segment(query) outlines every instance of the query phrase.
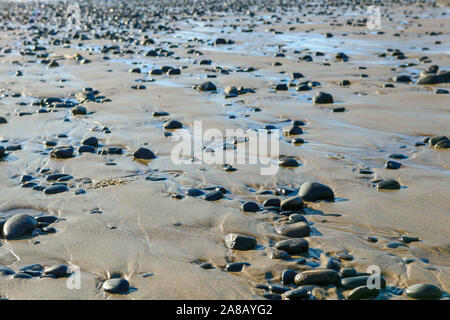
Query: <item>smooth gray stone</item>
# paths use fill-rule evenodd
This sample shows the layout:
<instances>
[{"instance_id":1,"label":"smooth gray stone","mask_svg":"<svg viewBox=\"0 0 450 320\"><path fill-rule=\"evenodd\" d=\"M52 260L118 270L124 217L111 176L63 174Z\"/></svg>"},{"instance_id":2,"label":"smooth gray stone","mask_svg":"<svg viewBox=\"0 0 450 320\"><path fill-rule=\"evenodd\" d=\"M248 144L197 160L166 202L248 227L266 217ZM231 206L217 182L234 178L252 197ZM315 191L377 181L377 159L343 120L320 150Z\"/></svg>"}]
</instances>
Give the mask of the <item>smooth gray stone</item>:
<instances>
[{"instance_id":1,"label":"smooth gray stone","mask_svg":"<svg viewBox=\"0 0 450 320\"><path fill-rule=\"evenodd\" d=\"M309 236L311 230L307 223L302 222L299 222L295 223L275 228L275 232L280 235L293 238L300 238L304 237Z\"/></svg>"},{"instance_id":2,"label":"smooth gray stone","mask_svg":"<svg viewBox=\"0 0 450 320\"><path fill-rule=\"evenodd\" d=\"M27 279L31 279L32 277L31 275L24 273L17 273L11 276L12 278Z\"/></svg>"},{"instance_id":3,"label":"smooth gray stone","mask_svg":"<svg viewBox=\"0 0 450 320\"><path fill-rule=\"evenodd\" d=\"M433 299L438 299L441 297L442 293L440 289L436 286L432 284L425 284L421 283L419 284L415 284L408 287L404 292L408 295L406 296L416 299L426 300Z\"/></svg>"},{"instance_id":4,"label":"smooth gray stone","mask_svg":"<svg viewBox=\"0 0 450 320\"><path fill-rule=\"evenodd\" d=\"M354 289L357 287L363 286L367 286L367 282L370 276L358 276L354 277L349 277L341 279L341 284L345 289L350 290ZM381 288L385 288L386 284L385 280L381 275L380 278L380 284ZM373 279L372 281L371 279L371 284L374 283Z\"/></svg>"},{"instance_id":5,"label":"smooth gray stone","mask_svg":"<svg viewBox=\"0 0 450 320\"><path fill-rule=\"evenodd\" d=\"M450 139L445 139L440 141L435 145L435 149L446 149L450 148Z\"/></svg>"},{"instance_id":6,"label":"smooth gray stone","mask_svg":"<svg viewBox=\"0 0 450 320\"><path fill-rule=\"evenodd\" d=\"M297 272L291 269L287 269L282 272L281 279L282 284L286 285L291 284L294 282L295 277L297 274Z\"/></svg>"},{"instance_id":7,"label":"smooth gray stone","mask_svg":"<svg viewBox=\"0 0 450 320\"><path fill-rule=\"evenodd\" d=\"M331 94L323 92L316 92L312 99L313 103L316 104L330 104L334 102Z\"/></svg>"},{"instance_id":8,"label":"smooth gray stone","mask_svg":"<svg viewBox=\"0 0 450 320\"><path fill-rule=\"evenodd\" d=\"M251 264L244 262L231 262L233 263L228 263L225 268L226 271L229 272L238 272L242 271L242 270L244 266L248 266Z\"/></svg>"},{"instance_id":9,"label":"smooth gray stone","mask_svg":"<svg viewBox=\"0 0 450 320\"><path fill-rule=\"evenodd\" d=\"M43 269L42 265L38 264L34 264L32 265L26 266L20 269L19 271L27 274L34 277L41 276Z\"/></svg>"},{"instance_id":10,"label":"smooth gray stone","mask_svg":"<svg viewBox=\"0 0 450 320\"><path fill-rule=\"evenodd\" d=\"M303 215L295 213L294 214L290 214L289 217L289 221L293 223L300 222L307 222L306 218Z\"/></svg>"},{"instance_id":11,"label":"smooth gray stone","mask_svg":"<svg viewBox=\"0 0 450 320\"><path fill-rule=\"evenodd\" d=\"M83 145L89 145L87 146L97 147L99 142L97 138L95 137L91 137L84 139L82 142Z\"/></svg>"},{"instance_id":12,"label":"smooth gray stone","mask_svg":"<svg viewBox=\"0 0 450 320\"><path fill-rule=\"evenodd\" d=\"M236 250L242 250L242 251L254 249L255 248L257 244L257 240L253 237L234 233L229 233L225 238L225 243L228 248Z\"/></svg>"},{"instance_id":13,"label":"smooth gray stone","mask_svg":"<svg viewBox=\"0 0 450 320\"><path fill-rule=\"evenodd\" d=\"M339 272L341 267L341 263L340 260L334 257L329 257L326 262L325 268L334 270Z\"/></svg>"},{"instance_id":14,"label":"smooth gray stone","mask_svg":"<svg viewBox=\"0 0 450 320\"><path fill-rule=\"evenodd\" d=\"M182 123L176 120L170 120L166 122L165 122L163 126L164 129L179 129L183 127Z\"/></svg>"},{"instance_id":15,"label":"smooth gray stone","mask_svg":"<svg viewBox=\"0 0 450 320\"><path fill-rule=\"evenodd\" d=\"M389 160L389 162L388 160L385 166L387 170L388 169L394 170L399 169L402 165L401 163L394 161Z\"/></svg>"},{"instance_id":16,"label":"smooth gray stone","mask_svg":"<svg viewBox=\"0 0 450 320\"><path fill-rule=\"evenodd\" d=\"M219 200L223 198L223 193L221 191L215 190L216 191L212 191L204 195L204 200L210 201L214 201Z\"/></svg>"},{"instance_id":17,"label":"smooth gray stone","mask_svg":"<svg viewBox=\"0 0 450 320\"><path fill-rule=\"evenodd\" d=\"M277 249L269 248L268 255L269 258L272 259L277 259L288 260L290 259L290 255L287 252L278 250Z\"/></svg>"},{"instance_id":18,"label":"smooth gray stone","mask_svg":"<svg viewBox=\"0 0 450 320\"><path fill-rule=\"evenodd\" d=\"M291 168L300 166L297 160L293 158L285 158L280 160L279 159L278 165L282 167L286 167Z\"/></svg>"},{"instance_id":19,"label":"smooth gray stone","mask_svg":"<svg viewBox=\"0 0 450 320\"><path fill-rule=\"evenodd\" d=\"M217 89L217 88L213 83L208 81L209 82L205 82L199 85L194 86L194 88L200 91L216 91Z\"/></svg>"},{"instance_id":20,"label":"smooth gray stone","mask_svg":"<svg viewBox=\"0 0 450 320\"><path fill-rule=\"evenodd\" d=\"M439 142L444 140L448 140L449 139L445 136L434 136L430 138L429 141L430 146L434 146L439 143Z\"/></svg>"},{"instance_id":21,"label":"smooth gray stone","mask_svg":"<svg viewBox=\"0 0 450 320\"><path fill-rule=\"evenodd\" d=\"M290 290L292 290L288 287L283 285L275 284L270 284L269 287L270 291L274 293L277 293L281 294L286 292Z\"/></svg>"},{"instance_id":22,"label":"smooth gray stone","mask_svg":"<svg viewBox=\"0 0 450 320\"><path fill-rule=\"evenodd\" d=\"M280 206L282 210L284 210L291 211L289 210L296 211L301 210L304 208L304 204L301 198L299 197L291 197L281 201L281 202Z\"/></svg>"},{"instance_id":23,"label":"smooth gray stone","mask_svg":"<svg viewBox=\"0 0 450 320\"><path fill-rule=\"evenodd\" d=\"M105 281L102 286L104 290L105 291L111 293L120 293L127 292L129 289L129 283L126 279L120 278L113 278L115 279L110 279Z\"/></svg>"},{"instance_id":24,"label":"smooth gray stone","mask_svg":"<svg viewBox=\"0 0 450 320\"><path fill-rule=\"evenodd\" d=\"M8 219L5 223L3 227L3 234L5 238L9 240L18 238L30 233L33 229L37 227L38 223L36 219L28 215L24 214L16 214Z\"/></svg>"},{"instance_id":25,"label":"smooth gray stone","mask_svg":"<svg viewBox=\"0 0 450 320\"><path fill-rule=\"evenodd\" d=\"M61 265L56 265L49 267L44 270L44 274L47 275L51 274L58 278L60 277L64 277L70 274L68 266L60 264Z\"/></svg>"},{"instance_id":26,"label":"smooth gray stone","mask_svg":"<svg viewBox=\"0 0 450 320\"><path fill-rule=\"evenodd\" d=\"M260 211L260 207L257 203L253 202L247 202L243 204L242 203L241 210L244 212L258 212Z\"/></svg>"},{"instance_id":27,"label":"smooth gray stone","mask_svg":"<svg viewBox=\"0 0 450 320\"><path fill-rule=\"evenodd\" d=\"M300 188L299 193L300 198L304 201L314 202L320 200L334 200L334 193L331 188L325 185L315 182L308 181L302 184Z\"/></svg>"},{"instance_id":28,"label":"smooth gray stone","mask_svg":"<svg viewBox=\"0 0 450 320\"><path fill-rule=\"evenodd\" d=\"M12 269L5 267L0 267L0 275L5 276L15 274L15 273Z\"/></svg>"},{"instance_id":29,"label":"smooth gray stone","mask_svg":"<svg viewBox=\"0 0 450 320\"><path fill-rule=\"evenodd\" d=\"M357 276L357 272L356 269L352 268L342 268L340 271L341 274L343 278L349 277L353 277Z\"/></svg>"},{"instance_id":30,"label":"smooth gray stone","mask_svg":"<svg viewBox=\"0 0 450 320\"><path fill-rule=\"evenodd\" d=\"M400 189L400 185L397 181L392 179L387 179L389 180L384 180L378 183L377 186L377 190L396 190Z\"/></svg>"},{"instance_id":31,"label":"smooth gray stone","mask_svg":"<svg viewBox=\"0 0 450 320\"><path fill-rule=\"evenodd\" d=\"M309 292L308 289L302 287L298 287L300 288L293 289L285 292L283 295L286 299L291 300L300 300L308 297L309 296Z\"/></svg>"},{"instance_id":32,"label":"smooth gray stone","mask_svg":"<svg viewBox=\"0 0 450 320\"><path fill-rule=\"evenodd\" d=\"M377 296L379 292L379 289L373 288L375 289L370 289L366 286L361 286L354 289L350 292L348 296L348 300L358 300L372 298Z\"/></svg>"},{"instance_id":33,"label":"smooth gray stone","mask_svg":"<svg viewBox=\"0 0 450 320\"><path fill-rule=\"evenodd\" d=\"M272 198L270 199L266 199L263 203L263 207L270 207L274 206L276 207L280 207L281 202L280 199L276 198Z\"/></svg>"},{"instance_id":34,"label":"smooth gray stone","mask_svg":"<svg viewBox=\"0 0 450 320\"><path fill-rule=\"evenodd\" d=\"M295 284L300 285L318 285L339 284L339 274L337 271L329 269L317 269L315 270L304 271L296 275L295 280Z\"/></svg>"},{"instance_id":35,"label":"smooth gray stone","mask_svg":"<svg viewBox=\"0 0 450 320\"><path fill-rule=\"evenodd\" d=\"M69 188L67 186L63 185L54 185L47 187L42 191L46 194L55 194L64 192L69 191Z\"/></svg>"},{"instance_id":36,"label":"smooth gray stone","mask_svg":"<svg viewBox=\"0 0 450 320\"><path fill-rule=\"evenodd\" d=\"M133 157L136 159L150 160L156 158L156 155L150 150L146 148L139 148L138 150L134 152Z\"/></svg>"},{"instance_id":37,"label":"smooth gray stone","mask_svg":"<svg viewBox=\"0 0 450 320\"><path fill-rule=\"evenodd\" d=\"M87 109L85 107L81 106L77 106L72 109L72 114L75 115L86 115L87 113Z\"/></svg>"},{"instance_id":38,"label":"smooth gray stone","mask_svg":"<svg viewBox=\"0 0 450 320\"><path fill-rule=\"evenodd\" d=\"M204 195L205 193L205 192L199 189L191 188L192 189L188 189L186 192L187 195L190 196L194 197Z\"/></svg>"},{"instance_id":39,"label":"smooth gray stone","mask_svg":"<svg viewBox=\"0 0 450 320\"><path fill-rule=\"evenodd\" d=\"M205 263L201 263L199 266L200 268L205 269L213 269L213 265L212 267L211 263L207 262L203 262Z\"/></svg>"},{"instance_id":40,"label":"smooth gray stone","mask_svg":"<svg viewBox=\"0 0 450 320\"><path fill-rule=\"evenodd\" d=\"M71 158L73 156L74 148L71 146L60 146L62 147L57 147L52 150L50 154L50 155L52 158L63 159Z\"/></svg>"},{"instance_id":41,"label":"smooth gray stone","mask_svg":"<svg viewBox=\"0 0 450 320\"><path fill-rule=\"evenodd\" d=\"M309 242L304 239L299 238L295 238L293 239L289 239L280 241L275 244L276 249L285 251L290 254L296 254L306 252L308 252L309 248Z\"/></svg>"},{"instance_id":42,"label":"smooth gray stone","mask_svg":"<svg viewBox=\"0 0 450 320\"><path fill-rule=\"evenodd\" d=\"M39 222L52 223L56 222L59 218L54 216L48 215L44 215L46 216L42 216L36 217L36 220Z\"/></svg>"},{"instance_id":43,"label":"smooth gray stone","mask_svg":"<svg viewBox=\"0 0 450 320\"><path fill-rule=\"evenodd\" d=\"M404 243L408 243L415 242L419 241L419 238L417 237L407 236L405 235L400 238L400 240Z\"/></svg>"}]
</instances>

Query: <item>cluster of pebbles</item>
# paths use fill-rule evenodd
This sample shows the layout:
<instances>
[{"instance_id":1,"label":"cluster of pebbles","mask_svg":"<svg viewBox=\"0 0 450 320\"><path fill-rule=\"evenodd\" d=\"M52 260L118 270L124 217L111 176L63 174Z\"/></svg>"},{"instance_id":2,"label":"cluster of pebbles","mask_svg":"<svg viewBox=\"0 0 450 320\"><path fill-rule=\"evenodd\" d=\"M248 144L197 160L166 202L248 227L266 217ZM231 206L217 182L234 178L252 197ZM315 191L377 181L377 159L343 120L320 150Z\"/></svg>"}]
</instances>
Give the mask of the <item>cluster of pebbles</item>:
<instances>
[{"instance_id":1,"label":"cluster of pebbles","mask_svg":"<svg viewBox=\"0 0 450 320\"><path fill-rule=\"evenodd\" d=\"M194 61L178 56L174 49L180 46L173 44L166 46L145 34L162 32L176 35L178 30L174 23L188 17L213 22L210 12L219 12L257 19L257 12L275 13L275 7L281 5L283 10L298 7L311 14L325 14L342 2L336 0L313 5L308 1L253 1L252 6L244 1L172 1L170 7L163 1L134 0L130 1L81 1L79 5L84 21L81 30L67 29L66 4L57 2L40 5L40 15L33 17L23 12L34 12L35 3L8 6L0 14L1 21L9 21L0 26L3 33L24 32L19 25L28 25L39 18L39 23L33 24L29 38L22 40L18 51L10 46L0 48L2 58L15 54L40 62L48 70L55 70L68 61L83 65L94 64L93 60L80 54L60 57L54 54L55 49L68 48L81 41L99 41L98 51L105 61L135 54L157 61L152 67L142 65L131 67L127 72L146 76L138 82L158 82L158 77L169 76L173 79L190 72L190 66L181 66L180 60L191 61L193 67L204 66L207 80L197 80L190 90L197 95L211 94L231 101L250 97L260 89L243 86L220 86L215 79L242 72L254 73L258 70L251 66L233 68L215 65L211 59L202 57ZM278 239L265 248L268 259L293 262L299 266L310 266L309 270L289 268L282 271L279 282L261 283L255 285L257 293L268 299L315 299L322 288L335 288L341 297L351 300L384 297L386 293L398 296L403 294L415 299L436 299L449 297L444 291L432 284L419 283L403 288L388 285L388 279L381 277L381 287L373 289L367 285L370 275L344 265L355 258L347 252L326 256L322 263L312 258L309 238L317 232L305 217L310 205L322 201L335 202L335 194L329 186L313 181L306 181L297 188L281 186L274 190L266 190L258 194L268 196L262 203L255 201L242 201L241 214L258 214L273 213L279 217L273 226L273 238ZM104 135L115 136L111 128L94 124L95 113L88 110L89 105L112 102L98 90L87 87L65 97L35 97L32 102L18 102L18 106L34 108L33 112L20 112L0 116L0 128L10 125L11 118L50 113L67 113L62 121L69 122L80 118L92 124L92 131ZM43 142L40 154L48 161L73 161L87 153L103 157L129 157L146 164L160 155L145 146L135 149L104 144L105 140L86 131L86 138L78 141L71 139L71 144L66 143L68 136L63 134ZM294 70L287 81L272 83L263 89L280 96L289 93L301 95L312 93L307 99L315 107L338 113L350 111L341 105L328 85L309 78L306 74ZM77 195L85 194L92 180L43 167L36 172L13 176L19 185L51 197L70 191ZM13 241L57 232L53 225L60 220L53 216L34 216L17 214L0 221L3 241ZM450 84L450 72L437 65L431 65L425 70L392 76L387 83L379 84L384 88L394 88L398 85L416 86ZM63 264L45 267L34 263L17 271L2 265L0 275L23 279L39 277L62 278L71 276L70 267ZM224 186L213 185L208 187L184 188L184 193L173 193L172 198L178 200L191 197L207 201L221 201L236 196ZM241 251L252 251L262 246L254 236L232 232L224 236L223 245L237 255ZM186 55L197 58L205 54L195 45L207 46L211 48L233 47L237 42L227 37L217 35L208 41L191 39L185 43ZM308 142L298 136L305 134L307 121L288 119L289 126L282 128L285 139L296 147ZM163 135L169 139L176 130L187 127L180 120L170 119L169 112L157 111L151 115L158 120ZM113 276L103 282L102 289L111 294L130 292L130 282L123 277ZM415 144L417 148L428 146L442 152L450 147L450 139L444 135L428 137ZM7 165L14 152L22 149L22 145L1 140L0 151L1 166ZM324 56L323 52L306 52L294 50L293 54L299 63L314 62ZM394 179L374 179L370 182L379 190L399 190L402 186ZM401 160L408 159L407 155L394 153L385 161L385 169L397 170L402 168ZM222 270L233 274L251 267L251 260L226 263ZM379 58L406 60L408 55L399 49L389 48L378 54ZM288 170L302 165L295 157L281 156L277 165ZM328 62L324 61L322 65L327 66L332 62L347 63L353 59L352 53L336 52ZM393 248L420 241L418 237L404 235L399 240L388 245ZM400 67L404 69L433 62L426 55L416 61ZM26 77L27 70L17 63L18 69L12 78L18 81ZM199 267L209 271L216 267L212 262L198 261ZM20 93L3 93L1 99L26 98ZM145 179L154 182L167 180L163 175L151 174ZM346 25L360 27L365 25L364 21L348 19ZM352 87L350 80L342 79L337 84L342 87ZM285 58L288 53L283 49L273 55L277 58ZM173 65L159 64L160 59L173 58ZM373 175L373 170L368 167L358 171L364 175ZM143 90L148 87L141 84L132 84L130 89ZM223 170L231 173L238 170L231 165L224 165ZM284 33L269 26L266 31L275 35ZM433 93L446 95L447 89L438 88ZM276 125L265 125L267 131L278 129ZM379 240L375 237L367 237L367 241L374 243ZM271 67L276 68L284 65L277 60ZM360 1L350 1L347 5L360 5ZM333 38L331 31L324 37ZM241 31L252 33L251 28ZM363 73L360 78L369 77ZM106 165L117 164L110 161ZM124 29L128 32L115 31Z\"/></svg>"}]
</instances>

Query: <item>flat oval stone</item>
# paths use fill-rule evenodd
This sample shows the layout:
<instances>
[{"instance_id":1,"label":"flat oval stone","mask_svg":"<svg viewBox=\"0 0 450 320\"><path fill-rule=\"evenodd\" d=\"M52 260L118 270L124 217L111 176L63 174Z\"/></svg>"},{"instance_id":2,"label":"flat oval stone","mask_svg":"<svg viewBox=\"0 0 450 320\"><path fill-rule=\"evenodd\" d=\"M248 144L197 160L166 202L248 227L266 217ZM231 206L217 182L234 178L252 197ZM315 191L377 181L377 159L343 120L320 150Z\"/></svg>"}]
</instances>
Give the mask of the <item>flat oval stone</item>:
<instances>
[{"instance_id":1,"label":"flat oval stone","mask_svg":"<svg viewBox=\"0 0 450 320\"><path fill-rule=\"evenodd\" d=\"M275 248L279 250L282 250L287 252L290 254L296 254L306 252L309 250L309 243L305 239L299 238L295 238L293 239L289 239L280 241L275 244Z\"/></svg>"},{"instance_id":2,"label":"flat oval stone","mask_svg":"<svg viewBox=\"0 0 450 320\"><path fill-rule=\"evenodd\" d=\"M304 208L304 204L301 198L299 197L292 197L281 201L281 202L280 206L282 210L291 211L296 211L301 210Z\"/></svg>"},{"instance_id":3,"label":"flat oval stone","mask_svg":"<svg viewBox=\"0 0 450 320\"><path fill-rule=\"evenodd\" d=\"M229 233L225 238L225 243L228 248L236 250L240 250L244 251L246 250L250 250L256 247L257 243L257 241L254 237L233 233Z\"/></svg>"},{"instance_id":4,"label":"flat oval stone","mask_svg":"<svg viewBox=\"0 0 450 320\"><path fill-rule=\"evenodd\" d=\"M349 277L341 279L341 284L345 289L350 290L354 289L361 286L367 286L368 282L370 276L357 276L355 277ZM380 288L384 288L386 287L386 283L384 278L380 276ZM372 285L373 281L371 281Z\"/></svg>"},{"instance_id":5,"label":"flat oval stone","mask_svg":"<svg viewBox=\"0 0 450 320\"><path fill-rule=\"evenodd\" d=\"M5 267L0 267L0 275L2 276L6 276L15 274L15 273L12 269Z\"/></svg>"},{"instance_id":6,"label":"flat oval stone","mask_svg":"<svg viewBox=\"0 0 450 320\"><path fill-rule=\"evenodd\" d=\"M193 188L186 190L186 194L189 196L195 197L200 196L205 194L205 192L199 189Z\"/></svg>"},{"instance_id":7,"label":"flat oval stone","mask_svg":"<svg viewBox=\"0 0 450 320\"><path fill-rule=\"evenodd\" d=\"M384 180L378 183L377 186L377 190L396 190L400 189L400 185L397 181L392 179L387 179L389 180Z\"/></svg>"},{"instance_id":8,"label":"flat oval stone","mask_svg":"<svg viewBox=\"0 0 450 320\"><path fill-rule=\"evenodd\" d=\"M387 161L386 166L385 164L386 169L393 169L391 170L399 169L402 165L401 163L394 161Z\"/></svg>"},{"instance_id":9,"label":"flat oval stone","mask_svg":"<svg viewBox=\"0 0 450 320\"><path fill-rule=\"evenodd\" d=\"M89 145L87 146L97 147L99 142L97 138L95 137L91 137L84 139L82 142L83 145Z\"/></svg>"},{"instance_id":10,"label":"flat oval stone","mask_svg":"<svg viewBox=\"0 0 450 320\"><path fill-rule=\"evenodd\" d=\"M37 227L38 223L35 218L25 214L16 214L8 219L5 223L3 227L3 234L6 239L15 239L23 236L29 233L36 227Z\"/></svg>"},{"instance_id":11,"label":"flat oval stone","mask_svg":"<svg viewBox=\"0 0 450 320\"><path fill-rule=\"evenodd\" d=\"M275 228L275 232L280 235L293 238L300 238L304 237L309 236L311 230L307 223L302 222L299 222L291 224Z\"/></svg>"},{"instance_id":12,"label":"flat oval stone","mask_svg":"<svg viewBox=\"0 0 450 320\"><path fill-rule=\"evenodd\" d=\"M212 191L204 195L204 200L210 201L214 201L219 200L223 198L223 193L221 191L215 190L216 191Z\"/></svg>"},{"instance_id":13,"label":"flat oval stone","mask_svg":"<svg viewBox=\"0 0 450 320\"><path fill-rule=\"evenodd\" d=\"M318 269L316 270L312 270L304 271L296 275L295 280L295 284L300 285L318 285L339 284L339 274L337 271L329 269Z\"/></svg>"},{"instance_id":14,"label":"flat oval stone","mask_svg":"<svg viewBox=\"0 0 450 320\"><path fill-rule=\"evenodd\" d=\"M242 270L244 266L248 266L251 264L244 262L231 262L233 263L228 263L225 268L226 271L229 272L238 272L242 271Z\"/></svg>"},{"instance_id":15,"label":"flat oval stone","mask_svg":"<svg viewBox=\"0 0 450 320\"><path fill-rule=\"evenodd\" d=\"M300 188L299 193L300 198L304 201L314 202L320 200L330 200L330 201L334 200L334 193L331 188L327 186L320 183L308 181L302 184Z\"/></svg>"},{"instance_id":16,"label":"flat oval stone","mask_svg":"<svg viewBox=\"0 0 450 320\"><path fill-rule=\"evenodd\" d=\"M61 265L56 265L49 267L44 270L44 274L46 275L50 275L49 274L53 275L57 278L64 277L70 274L68 266L60 264Z\"/></svg>"},{"instance_id":17,"label":"flat oval stone","mask_svg":"<svg viewBox=\"0 0 450 320\"><path fill-rule=\"evenodd\" d=\"M71 158L73 156L74 148L71 146L60 146L62 147L57 147L52 150L50 154L50 155L52 158L63 159Z\"/></svg>"},{"instance_id":18,"label":"flat oval stone","mask_svg":"<svg viewBox=\"0 0 450 320\"><path fill-rule=\"evenodd\" d=\"M348 300L358 300L372 298L377 296L380 290L375 288L371 289L366 286L361 286L354 289L350 292L348 296Z\"/></svg>"},{"instance_id":19,"label":"flat oval stone","mask_svg":"<svg viewBox=\"0 0 450 320\"><path fill-rule=\"evenodd\" d=\"M104 291L111 293L120 293L127 292L129 289L129 283L126 279L120 278L114 278L112 279L106 280L103 284L102 288L103 286Z\"/></svg>"},{"instance_id":20,"label":"flat oval stone","mask_svg":"<svg viewBox=\"0 0 450 320\"><path fill-rule=\"evenodd\" d=\"M306 288L298 287L300 288L293 289L285 292L283 295L286 299L291 300L300 300L308 297L309 296L309 292Z\"/></svg>"},{"instance_id":21,"label":"flat oval stone","mask_svg":"<svg viewBox=\"0 0 450 320\"><path fill-rule=\"evenodd\" d=\"M270 199L266 199L263 203L263 207L280 207L281 202L280 199L276 198L272 198Z\"/></svg>"},{"instance_id":22,"label":"flat oval stone","mask_svg":"<svg viewBox=\"0 0 450 320\"><path fill-rule=\"evenodd\" d=\"M426 300L433 299L439 299L442 294L441 290L436 286L432 284L425 284L421 283L419 284L415 284L408 287L405 292L407 296L416 299Z\"/></svg>"},{"instance_id":23,"label":"flat oval stone","mask_svg":"<svg viewBox=\"0 0 450 320\"><path fill-rule=\"evenodd\" d=\"M241 210L244 212L259 212L260 210L260 208L258 204L254 202L247 202L243 204L242 203Z\"/></svg>"},{"instance_id":24,"label":"flat oval stone","mask_svg":"<svg viewBox=\"0 0 450 320\"><path fill-rule=\"evenodd\" d=\"M292 158L285 158L280 160L279 159L278 165L282 167L290 167L288 168L298 167L299 165L298 161L296 159Z\"/></svg>"},{"instance_id":25,"label":"flat oval stone","mask_svg":"<svg viewBox=\"0 0 450 320\"><path fill-rule=\"evenodd\" d=\"M69 189L67 186L63 185L54 185L47 187L42 191L46 194L55 194L65 192L69 190Z\"/></svg>"}]
</instances>

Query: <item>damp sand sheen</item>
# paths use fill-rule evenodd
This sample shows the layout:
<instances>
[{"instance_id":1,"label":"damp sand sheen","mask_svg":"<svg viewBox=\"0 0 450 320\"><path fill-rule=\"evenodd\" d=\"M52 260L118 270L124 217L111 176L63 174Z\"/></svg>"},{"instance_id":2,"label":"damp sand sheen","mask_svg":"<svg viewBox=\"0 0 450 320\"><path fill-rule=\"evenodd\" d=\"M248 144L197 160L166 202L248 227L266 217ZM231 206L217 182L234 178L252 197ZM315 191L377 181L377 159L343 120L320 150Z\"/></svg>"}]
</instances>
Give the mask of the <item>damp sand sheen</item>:
<instances>
[{"instance_id":1,"label":"damp sand sheen","mask_svg":"<svg viewBox=\"0 0 450 320\"><path fill-rule=\"evenodd\" d=\"M450 287L450 201L448 193L450 183L449 8L444 0L436 4L407 1L381 6L381 27L367 28L367 7L354 0L341 5L337 2L284 1L282 6L270 0L248 5L243 2L203 1L75 1L70 9L63 2L1 2L0 71L0 228L0 298L12 299L443 299L448 299ZM278 166L275 174L261 174L261 164L209 163L198 161L205 153L234 152L249 139L225 135L226 130L277 133L278 153L266 155L267 162ZM211 128L223 133L223 139L198 145L192 152L193 161L174 161L173 150L185 133L194 136L194 124L200 120L203 132ZM379 273L380 288L369 289L367 279ZM189 160L190 154L177 159Z\"/></svg>"}]
</instances>

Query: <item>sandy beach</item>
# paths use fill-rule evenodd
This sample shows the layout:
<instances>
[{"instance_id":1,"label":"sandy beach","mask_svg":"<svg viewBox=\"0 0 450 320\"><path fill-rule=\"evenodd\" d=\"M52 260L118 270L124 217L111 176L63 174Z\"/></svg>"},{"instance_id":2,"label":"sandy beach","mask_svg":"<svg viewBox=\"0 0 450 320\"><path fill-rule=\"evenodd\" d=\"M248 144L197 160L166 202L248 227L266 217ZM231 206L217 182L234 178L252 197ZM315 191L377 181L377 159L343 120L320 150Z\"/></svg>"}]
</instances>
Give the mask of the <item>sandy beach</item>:
<instances>
[{"instance_id":1,"label":"sandy beach","mask_svg":"<svg viewBox=\"0 0 450 320\"><path fill-rule=\"evenodd\" d=\"M0 2L0 211L2 234L0 249L0 298L12 299L271 299L448 299L450 295L450 138L450 8L446 2L387 1L380 3L357 1L282 1L169 1L116 1L46 2ZM205 154L234 153L253 140L224 134L227 129L247 130L278 138L277 154L258 151L254 156L276 166L275 174L262 174L260 163L207 163L201 159ZM187 134L197 141L208 128L222 132L223 140L202 141L186 154L174 154L174 149ZM382 287L369 289L365 282L378 269ZM193 127L201 122L200 135Z\"/></svg>"}]
</instances>

